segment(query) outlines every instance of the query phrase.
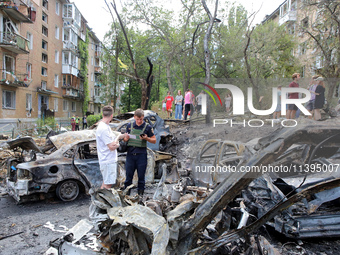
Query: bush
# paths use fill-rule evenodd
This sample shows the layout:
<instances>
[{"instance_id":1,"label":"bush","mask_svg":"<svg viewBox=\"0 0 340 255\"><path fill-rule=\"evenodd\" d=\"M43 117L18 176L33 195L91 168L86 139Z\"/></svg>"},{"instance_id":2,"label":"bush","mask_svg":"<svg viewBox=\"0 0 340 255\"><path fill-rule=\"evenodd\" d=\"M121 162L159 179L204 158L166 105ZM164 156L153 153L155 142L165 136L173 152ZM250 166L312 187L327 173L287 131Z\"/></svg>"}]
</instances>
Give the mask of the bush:
<instances>
[{"instance_id":1,"label":"bush","mask_svg":"<svg viewBox=\"0 0 340 255\"><path fill-rule=\"evenodd\" d=\"M102 119L102 115L100 114L96 115L91 115L87 116L87 120L88 126L89 127L96 123L97 122Z\"/></svg>"}]
</instances>

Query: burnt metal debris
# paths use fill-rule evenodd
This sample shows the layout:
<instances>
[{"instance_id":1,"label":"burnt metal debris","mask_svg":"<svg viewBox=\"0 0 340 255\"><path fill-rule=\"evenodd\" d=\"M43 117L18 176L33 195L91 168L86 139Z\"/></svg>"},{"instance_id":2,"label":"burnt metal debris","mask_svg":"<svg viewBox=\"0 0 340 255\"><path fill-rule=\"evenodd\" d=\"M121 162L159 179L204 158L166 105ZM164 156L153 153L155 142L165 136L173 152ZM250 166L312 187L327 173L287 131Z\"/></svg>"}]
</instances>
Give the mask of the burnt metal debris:
<instances>
[{"instance_id":1,"label":"burnt metal debris","mask_svg":"<svg viewBox=\"0 0 340 255\"><path fill-rule=\"evenodd\" d=\"M44 146L38 146L31 137L25 137L5 142L1 147L9 153L6 153L6 164L7 174L6 181L8 192L18 203L43 199L56 194L62 201L71 201L77 198L80 192L88 194L91 187L99 187L102 181L97 154L95 136L95 130L82 130L82 131L62 133L54 136L49 136ZM161 178L162 170L161 165L165 163L167 172L167 182L176 182L179 177L177 170L179 164L174 154L152 150L148 147L148 165L146 173L146 184L153 183L156 178ZM121 187L125 180L125 163L126 153L120 153L118 156L118 180L116 186ZM137 181L137 173L133 180L135 185Z\"/></svg>"},{"instance_id":2,"label":"burnt metal debris","mask_svg":"<svg viewBox=\"0 0 340 255\"><path fill-rule=\"evenodd\" d=\"M314 237L331 237L340 236L340 180L338 172L339 164L340 126L328 125L312 125L280 129L254 143L254 142L244 144L230 141L210 140L204 144L188 170L180 173L188 173L188 176L181 176L175 183L169 184L166 180L171 172L167 171L168 166L164 164L158 165L162 172L162 178L152 192L141 197L137 195L127 196L125 192L117 190L92 190L90 216L96 230L94 232L102 247L96 250L96 254L122 253L127 254L279 254L279 251L264 237L262 227L272 228L288 237L299 239ZM211 165L215 167L232 167L236 171L225 173L207 172L193 173L200 167ZM270 166L280 166L290 170L283 174L265 171ZM57 248L71 244L64 238L59 238ZM81 248L79 244L71 247L76 251ZM259 169L253 171L248 169Z\"/></svg>"}]
</instances>

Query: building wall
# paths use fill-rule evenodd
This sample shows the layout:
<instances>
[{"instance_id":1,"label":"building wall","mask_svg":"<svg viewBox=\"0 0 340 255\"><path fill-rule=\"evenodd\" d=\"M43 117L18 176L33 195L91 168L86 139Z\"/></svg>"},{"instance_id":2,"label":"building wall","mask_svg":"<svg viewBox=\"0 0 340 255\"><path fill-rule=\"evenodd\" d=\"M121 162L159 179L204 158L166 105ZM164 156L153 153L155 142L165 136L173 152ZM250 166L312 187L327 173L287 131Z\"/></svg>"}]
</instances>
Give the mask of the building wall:
<instances>
[{"instance_id":1,"label":"building wall","mask_svg":"<svg viewBox=\"0 0 340 255\"><path fill-rule=\"evenodd\" d=\"M42 97L47 98L48 109L54 110L56 101L57 101L58 107L54 115L58 119L67 119L73 115L82 116L82 104L83 100L80 98L76 99L63 96L66 90L63 86L62 62L63 42L63 4L71 2L68 0L48 0L48 9L43 6L43 0L31 0L31 5L36 11L36 20L32 23L16 23L20 35L26 38L28 33L32 35L33 41L32 46L28 54L18 54L6 49L0 45L0 68L4 69L4 56L7 55L15 58L15 74L27 74L27 63L31 64L31 75L26 83L30 83L28 87L22 86L9 86L5 83L0 84L1 92L0 102L2 107L2 99L3 91L15 91L15 109L10 109L0 108L0 128L7 123L14 123L19 119L23 119L32 120L41 117L41 113ZM94 68L91 62L91 56L94 56L95 52L89 43L90 56L88 66L88 77L90 89L94 87L94 81L91 80L91 73L94 73ZM31 95L32 100L31 111L26 109L26 94ZM68 110L63 112L63 102L68 101ZM42 81L46 81L46 91L41 91ZM72 102L76 103L76 111L71 111ZM42 41L47 42L47 49L42 49ZM47 36L43 34L43 26L49 31ZM43 62L42 53L47 54L47 61ZM55 61L55 51L59 52L58 62ZM42 68L47 68L47 75L42 75ZM2 25L2 16L4 14L0 9L0 25ZM59 15L56 11L56 2L59 2ZM56 37L56 25L59 29L59 38ZM43 13L47 16L47 20L43 21ZM57 75L58 83L54 82Z\"/></svg>"}]
</instances>

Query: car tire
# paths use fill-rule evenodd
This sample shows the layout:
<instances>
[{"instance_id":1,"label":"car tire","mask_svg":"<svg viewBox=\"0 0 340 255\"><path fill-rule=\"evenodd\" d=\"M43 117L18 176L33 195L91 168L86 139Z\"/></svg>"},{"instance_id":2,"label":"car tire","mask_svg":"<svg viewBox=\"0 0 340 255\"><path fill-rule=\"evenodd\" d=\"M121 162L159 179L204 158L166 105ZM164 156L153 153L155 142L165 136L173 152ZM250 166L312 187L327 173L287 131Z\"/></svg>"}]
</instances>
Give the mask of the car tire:
<instances>
[{"instance_id":1,"label":"car tire","mask_svg":"<svg viewBox=\"0 0 340 255\"><path fill-rule=\"evenodd\" d=\"M67 180L58 184L56 189L56 193L57 197L63 201L72 201L76 199L78 197L79 193L79 186L77 182L73 180Z\"/></svg>"}]
</instances>

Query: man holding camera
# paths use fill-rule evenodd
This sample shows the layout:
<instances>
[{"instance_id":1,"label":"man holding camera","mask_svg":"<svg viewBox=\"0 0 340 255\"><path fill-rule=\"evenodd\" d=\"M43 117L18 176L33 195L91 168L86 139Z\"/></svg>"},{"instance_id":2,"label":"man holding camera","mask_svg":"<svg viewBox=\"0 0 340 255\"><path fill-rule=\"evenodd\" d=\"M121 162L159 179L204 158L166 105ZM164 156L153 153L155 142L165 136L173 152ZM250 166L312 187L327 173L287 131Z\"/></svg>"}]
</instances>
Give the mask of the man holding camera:
<instances>
[{"instance_id":1,"label":"man holding camera","mask_svg":"<svg viewBox=\"0 0 340 255\"><path fill-rule=\"evenodd\" d=\"M144 194L145 184L145 176L147 165L147 142L155 144L156 142L156 137L151 126L144 121L144 111L141 109L137 109L134 114L135 121L127 125L126 130L127 133L125 134L124 141L128 141L128 148L125 165L126 173L125 188L132 184L132 181L135 170L137 169L138 179L138 195L142 196Z\"/></svg>"}]
</instances>

